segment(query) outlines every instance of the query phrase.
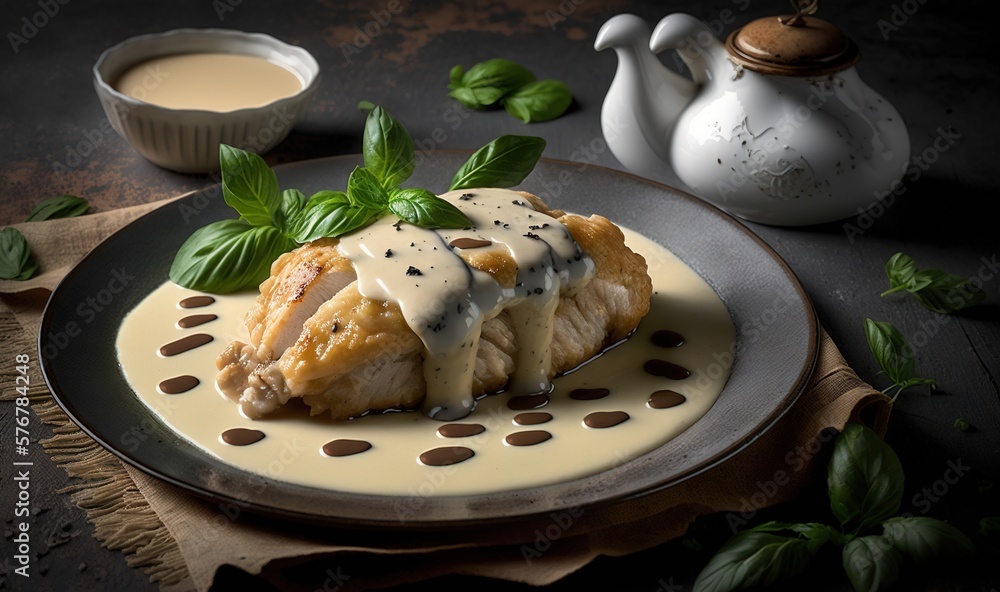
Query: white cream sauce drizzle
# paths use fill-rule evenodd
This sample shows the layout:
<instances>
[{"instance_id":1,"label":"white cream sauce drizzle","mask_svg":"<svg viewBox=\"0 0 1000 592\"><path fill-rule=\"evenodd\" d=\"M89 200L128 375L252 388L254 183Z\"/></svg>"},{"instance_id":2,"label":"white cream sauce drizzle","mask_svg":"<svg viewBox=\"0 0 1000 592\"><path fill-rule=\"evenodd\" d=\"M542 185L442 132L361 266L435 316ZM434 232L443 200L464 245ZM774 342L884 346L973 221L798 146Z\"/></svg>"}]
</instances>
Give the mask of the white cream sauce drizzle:
<instances>
[{"instance_id":1,"label":"white cream sauce drizzle","mask_svg":"<svg viewBox=\"0 0 1000 592\"><path fill-rule=\"evenodd\" d=\"M428 390L422 407L426 415L449 422L469 415L476 403L471 391L481 325L505 309L511 314L519 353L509 390L514 394L533 394L550 391L550 348L555 312L561 294L570 295L593 277L594 262L583 253L563 224L536 210L517 192L505 189L478 189L445 193L440 196L463 211L473 223L468 229L428 230L400 223L390 215L364 229L340 239L339 249L351 261L357 273L359 292L368 298L397 302L409 326L421 339L426 349L423 369ZM460 237L492 242L488 249L505 248L518 266L515 287L502 287L490 274L469 267L449 244Z\"/></svg>"}]
</instances>

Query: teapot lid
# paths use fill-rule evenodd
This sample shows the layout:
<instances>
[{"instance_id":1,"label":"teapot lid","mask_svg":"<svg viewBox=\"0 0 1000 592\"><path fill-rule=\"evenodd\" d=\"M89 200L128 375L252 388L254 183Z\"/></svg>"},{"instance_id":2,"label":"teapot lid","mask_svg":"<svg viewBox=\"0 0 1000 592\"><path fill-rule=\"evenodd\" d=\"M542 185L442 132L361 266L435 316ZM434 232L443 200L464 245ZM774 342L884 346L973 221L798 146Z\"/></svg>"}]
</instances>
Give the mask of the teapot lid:
<instances>
[{"instance_id":1,"label":"teapot lid","mask_svg":"<svg viewBox=\"0 0 1000 592\"><path fill-rule=\"evenodd\" d=\"M835 26L823 20L811 16L816 10L819 0L793 1L798 11L793 15L759 18L732 32L727 39L726 46L732 61L748 69L765 74L808 77L826 75L849 68L859 60L860 53L856 45Z\"/></svg>"}]
</instances>

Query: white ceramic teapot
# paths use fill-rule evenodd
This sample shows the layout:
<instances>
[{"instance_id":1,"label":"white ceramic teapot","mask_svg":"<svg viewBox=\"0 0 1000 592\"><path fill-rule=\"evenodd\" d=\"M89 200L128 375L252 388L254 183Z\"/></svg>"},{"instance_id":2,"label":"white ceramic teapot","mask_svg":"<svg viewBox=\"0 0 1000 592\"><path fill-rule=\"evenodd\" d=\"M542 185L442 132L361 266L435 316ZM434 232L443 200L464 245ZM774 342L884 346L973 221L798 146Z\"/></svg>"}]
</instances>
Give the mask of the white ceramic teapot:
<instances>
[{"instance_id":1,"label":"white ceramic teapot","mask_svg":"<svg viewBox=\"0 0 1000 592\"><path fill-rule=\"evenodd\" d=\"M830 222L854 216L879 202L902 179L910 157L909 133L895 107L861 81L854 67L859 57L857 46L833 25L811 16L817 6L815 0L792 15L758 19L734 31L723 45L703 22L686 13L665 16L652 32L643 20L632 14L619 14L603 24L595 43L595 50L615 49L619 64L602 109L602 129L612 154L628 169L648 178L661 179L666 166L696 195L743 219L771 225L798 226ZM655 54L673 48L691 73L691 81L664 66Z\"/></svg>"}]
</instances>

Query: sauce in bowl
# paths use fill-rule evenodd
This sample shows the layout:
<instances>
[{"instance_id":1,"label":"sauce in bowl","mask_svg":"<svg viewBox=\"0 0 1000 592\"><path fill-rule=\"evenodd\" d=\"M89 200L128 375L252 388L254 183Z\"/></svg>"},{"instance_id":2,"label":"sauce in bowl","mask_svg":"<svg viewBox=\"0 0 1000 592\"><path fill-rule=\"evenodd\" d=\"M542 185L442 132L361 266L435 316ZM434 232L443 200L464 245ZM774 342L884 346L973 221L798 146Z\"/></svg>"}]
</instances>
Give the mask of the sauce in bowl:
<instances>
[{"instance_id":1,"label":"sauce in bowl","mask_svg":"<svg viewBox=\"0 0 1000 592\"><path fill-rule=\"evenodd\" d=\"M140 62L125 70L113 85L118 92L145 102L173 109L188 109L224 112L263 106L280 99L292 96L303 89L303 81L294 72L278 64L256 56L220 53L189 53L163 56Z\"/></svg>"}]
</instances>

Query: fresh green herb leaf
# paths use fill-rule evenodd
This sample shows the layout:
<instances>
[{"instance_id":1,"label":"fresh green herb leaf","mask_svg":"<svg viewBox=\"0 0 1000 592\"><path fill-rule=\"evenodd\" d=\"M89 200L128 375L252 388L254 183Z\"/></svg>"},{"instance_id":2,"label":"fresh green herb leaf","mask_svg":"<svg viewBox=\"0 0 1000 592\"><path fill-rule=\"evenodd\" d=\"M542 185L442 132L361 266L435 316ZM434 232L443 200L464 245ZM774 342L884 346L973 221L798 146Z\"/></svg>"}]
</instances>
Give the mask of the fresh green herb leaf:
<instances>
[{"instance_id":1,"label":"fresh green herb leaf","mask_svg":"<svg viewBox=\"0 0 1000 592\"><path fill-rule=\"evenodd\" d=\"M953 422L954 427L960 431L965 432L969 431L971 429L971 425L966 418L960 417L955 419L954 424Z\"/></svg>"},{"instance_id":2,"label":"fresh green herb leaf","mask_svg":"<svg viewBox=\"0 0 1000 592\"><path fill-rule=\"evenodd\" d=\"M60 195L45 200L40 203L34 208L25 221L40 221L52 219L75 217L86 214L89 209L89 204L87 200L76 196L68 195Z\"/></svg>"},{"instance_id":3,"label":"fresh green herb leaf","mask_svg":"<svg viewBox=\"0 0 1000 592\"><path fill-rule=\"evenodd\" d=\"M254 226L271 226L279 215L283 195L279 190L276 175L259 155L223 144L220 147L220 161L224 199L228 205L237 211L243 219Z\"/></svg>"},{"instance_id":4,"label":"fresh green herb leaf","mask_svg":"<svg viewBox=\"0 0 1000 592\"><path fill-rule=\"evenodd\" d=\"M38 264L34 261L27 241L21 232L14 228L8 227L0 230L0 279L11 280L27 280L37 272Z\"/></svg>"},{"instance_id":5,"label":"fresh green herb leaf","mask_svg":"<svg viewBox=\"0 0 1000 592\"><path fill-rule=\"evenodd\" d=\"M893 398L894 399L905 389L914 386L926 385L935 388L937 383L932 379L918 378L914 376L914 355L911 347L899 331L891 324L887 322L877 322L866 317L865 322L866 335L870 350L884 373L893 381L893 384L882 392L887 392L894 387L898 388Z\"/></svg>"},{"instance_id":6,"label":"fresh green herb leaf","mask_svg":"<svg viewBox=\"0 0 1000 592\"><path fill-rule=\"evenodd\" d=\"M904 556L886 537L874 535L854 538L845 545L842 552L842 564L856 592L877 592L897 581Z\"/></svg>"},{"instance_id":7,"label":"fresh green herb leaf","mask_svg":"<svg viewBox=\"0 0 1000 592\"><path fill-rule=\"evenodd\" d=\"M911 293L927 309L940 314L948 314L977 304L983 301L987 294L981 289L976 287L966 278L937 269L919 269L912 258L902 253L896 253L886 262L885 269L891 288L883 292L882 297L902 290Z\"/></svg>"},{"instance_id":8,"label":"fresh green herb leaf","mask_svg":"<svg viewBox=\"0 0 1000 592\"><path fill-rule=\"evenodd\" d=\"M763 529L754 528L738 533L724 545L699 574L694 585L694 592L723 592L758 587L766 587L780 580L792 577L805 571L810 560L809 543L805 538L778 535Z\"/></svg>"},{"instance_id":9,"label":"fresh green herb leaf","mask_svg":"<svg viewBox=\"0 0 1000 592\"><path fill-rule=\"evenodd\" d=\"M380 216L382 210L369 208L353 203L344 192L324 190L313 195L308 201L299 216L294 219L289 229L289 236L298 243L304 243L326 237L339 237L366 226Z\"/></svg>"},{"instance_id":10,"label":"fresh green herb leaf","mask_svg":"<svg viewBox=\"0 0 1000 592\"><path fill-rule=\"evenodd\" d=\"M402 189L393 194L388 207L396 216L410 224L427 228L464 228L472 225L471 220L451 203L438 197L428 190L422 189Z\"/></svg>"},{"instance_id":11,"label":"fresh green herb leaf","mask_svg":"<svg viewBox=\"0 0 1000 592\"><path fill-rule=\"evenodd\" d=\"M462 78L465 72L464 67L460 65L456 65L450 70L449 75L449 89L455 89L461 87Z\"/></svg>"},{"instance_id":12,"label":"fresh green herb leaf","mask_svg":"<svg viewBox=\"0 0 1000 592\"><path fill-rule=\"evenodd\" d=\"M448 95L460 100L467 108L478 109L495 104L504 96L535 80L535 76L525 67L510 60L499 58L494 58L474 65L467 71L462 71L460 66L453 67L449 74L451 91Z\"/></svg>"},{"instance_id":13,"label":"fresh green herb leaf","mask_svg":"<svg viewBox=\"0 0 1000 592\"><path fill-rule=\"evenodd\" d=\"M347 195L352 203L364 208L382 211L388 206L389 198L389 193L379 182L376 176L366 168L356 167L352 172L349 178L347 188Z\"/></svg>"},{"instance_id":14,"label":"fresh green herb leaf","mask_svg":"<svg viewBox=\"0 0 1000 592\"><path fill-rule=\"evenodd\" d=\"M502 103L507 112L525 123L549 121L563 115L571 104L573 99L571 91L565 83L554 80L542 80L527 84L503 98Z\"/></svg>"},{"instance_id":15,"label":"fresh green herb leaf","mask_svg":"<svg viewBox=\"0 0 1000 592\"><path fill-rule=\"evenodd\" d=\"M985 536L995 533L1000 533L1000 517L987 517L980 520L979 526L980 533Z\"/></svg>"},{"instance_id":16,"label":"fresh green herb leaf","mask_svg":"<svg viewBox=\"0 0 1000 592\"><path fill-rule=\"evenodd\" d=\"M296 244L274 226L253 226L244 219L215 221L196 231L181 245L169 271L169 277L174 283L190 289L219 294L231 293L257 285L268 277L272 262L281 254L294 248Z\"/></svg>"},{"instance_id":17,"label":"fresh green herb leaf","mask_svg":"<svg viewBox=\"0 0 1000 592\"><path fill-rule=\"evenodd\" d=\"M896 454L875 432L859 424L848 424L835 442L832 458L828 467L828 492L833 513L843 528L858 533L892 516L899 510L903 492L903 470Z\"/></svg>"},{"instance_id":18,"label":"fresh green herb leaf","mask_svg":"<svg viewBox=\"0 0 1000 592\"><path fill-rule=\"evenodd\" d=\"M363 135L363 153L365 168L372 173L379 183L387 190L399 186L412 175L414 168L414 144L409 132L384 109L365 101L358 107L368 112Z\"/></svg>"},{"instance_id":19,"label":"fresh green herb leaf","mask_svg":"<svg viewBox=\"0 0 1000 592\"><path fill-rule=\"evenodd\" d=\"M463 164L452 179L450 190L484 187L505 188L513 187L521 183L533 169L547 144L543 138L527 136L503 135L478 150Z\"/></svg>"},{"instance_id":20,"label":"fresh green herb leaf","mask_svg":"<svg viewBox=\"0 0 1000 592\"><path fill-rule=\"evenodd\" d=\"M883 523L883 537L907 556L919 564L953 558L963 554L972 554L976 550L971 540L955 527L936 519L922 516L898 517L887 520Z\"/></svg>"},{"instance_id":21,"label":"fresh green herb leaf","mask_svg":"<svg viewBox=\"0 0 1000 592\"><path fill-rule=\"evenodd\" d=\"M307 203L307 198L302 192L296 189L286 189L282 194L282 199L274 221L274 225L283 231L288 236L292 235L290 229L295 220L297 219Z\"/></svg>"},{"instance_id":22,"label":"fresh green herb leaf","mask_svg":"<svg viewBox=\"0 0 1000 592\"><path fill-rule=\"evenodd\" d=\"M472 110L476 110L481 108L475 92L471 89L460 87L449 92L449 96L457 100L466 108Z\"/></svg>"}]
</instances>

